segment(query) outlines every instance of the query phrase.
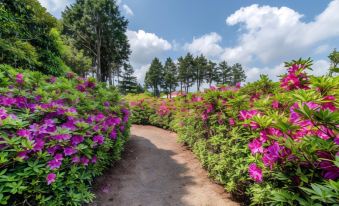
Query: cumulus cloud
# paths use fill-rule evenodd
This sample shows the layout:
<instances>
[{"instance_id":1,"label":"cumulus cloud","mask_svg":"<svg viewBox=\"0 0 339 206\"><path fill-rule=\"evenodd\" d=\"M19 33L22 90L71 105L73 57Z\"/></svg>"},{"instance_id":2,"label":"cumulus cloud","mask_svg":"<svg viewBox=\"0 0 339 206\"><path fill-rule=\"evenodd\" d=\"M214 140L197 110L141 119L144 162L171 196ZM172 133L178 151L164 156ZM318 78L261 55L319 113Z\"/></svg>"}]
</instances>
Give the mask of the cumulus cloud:
<instances>
[{"instance_id":1,"label":"cumulus cloud","mask_svg":"<svg viewBox=\"0 0 339 206\"><path fill-rule=\"evenodd\" d=\"M260 74L267 74L273 81L277 81L279 80L281 75L285 74L287 71L283 63L282 63L272 67L267 67L261 68L255 67L251 67L245 70L245 71L247 78L246 82L252 82L257 80L260 78ZM314 62L313 63L312 70L308 70L306 71L307 73L312 75L319 76L327 74L329 69L330 65L329 61L322 59L321 59Z\"/></svg>"},{"instance_id":2,"label":"cumulus cloud","mask_svg":"<svg viewBox=\"0 0 339 206\"><path fill-rule=\"evenodd\" d=\"M160 37L153 33L149 33L142 30L134 31L128 30L127 35L130 45L132 53L131 52L130 60L133 67L135 68L137 77L141 81L143 81L144 75L152 59L156 57L160 57L163 53L172 49L172 45L166 40Z\"/></svg>"},{"instance_id":3,"label":"cumulus cloud","mask_svg":"<svg viewBox=\"0 0 339 206\"><path fill-rule=\"evenodd\" d=\"M60 17L61 12L65 9L65 7L75 1L73 0L38 0L41 4L41 5L47 9L47 11L54 15L54 16L59 17Z\"/></svg>"},{"instance_id":4,"label":"cumulus cloud","mask_svg":"<svg viewBox=\"0 0 339 206\"><path fill-rule=\"evenodd\" d=\"M126 14L126 15L130 16L134 16L134 12L132 10L128 5L124 4L122 6L123 10Z\"/></svg>"},{"instance_id":5,"label":"cumulus cloud","mask_svg":"<svg viewBox=\"0 0 339 206\"><path fill-rule=\"evenodd\" d=\"M256 4L246 7L241 8L226 19L228 25L235 25L240 24L242 29L238 43L235 47L226 48L221 58L234 62L240 62L248 64L254 61L258 60L265 64L276 63L286 59L296 58L310 53L310 49L314 49L321 41L339 36L339 15L336 14L339 10L339 0L335 0L330 2L326 9L311 22L306 22L302 21L303 15L287 7L283 7L259 6Z\"/></svg>"},{"instance_id":6,"label":"cumulus cloud","mask_svg":"<svg viewBox=\"0 0 339 206\"><path fill-rule=\"evenodd\" d=\"M198 55L202 54L206 56L211 58L218 57L223 52L223 48L219 45L222 39L222 37L218 34L214 32L210 33L202 36L198 38L193 38L193 42L185 44L184 48L188 51L195 55Z\"/></svg>"}]
</instances>

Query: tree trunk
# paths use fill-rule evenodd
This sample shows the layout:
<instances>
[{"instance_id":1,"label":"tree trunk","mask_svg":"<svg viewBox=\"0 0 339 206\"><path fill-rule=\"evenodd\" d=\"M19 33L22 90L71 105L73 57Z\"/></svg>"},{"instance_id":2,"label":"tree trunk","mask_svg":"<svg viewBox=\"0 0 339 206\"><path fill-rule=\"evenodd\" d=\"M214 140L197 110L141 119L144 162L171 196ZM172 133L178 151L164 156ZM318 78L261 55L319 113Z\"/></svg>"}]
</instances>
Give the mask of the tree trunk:
<instances>
[{"instance_id":1,"label":"tree trunk","mask_svg":"<svg viewBox=\"0 0 339 206\"><path fill-rule=\"evenodd\" d=\"M100 29L97 28L97 49L96 47L97 53L97 58L96 56L97 64L97 81L101 81L101 33Z\"/></svg>"}]
</instances>

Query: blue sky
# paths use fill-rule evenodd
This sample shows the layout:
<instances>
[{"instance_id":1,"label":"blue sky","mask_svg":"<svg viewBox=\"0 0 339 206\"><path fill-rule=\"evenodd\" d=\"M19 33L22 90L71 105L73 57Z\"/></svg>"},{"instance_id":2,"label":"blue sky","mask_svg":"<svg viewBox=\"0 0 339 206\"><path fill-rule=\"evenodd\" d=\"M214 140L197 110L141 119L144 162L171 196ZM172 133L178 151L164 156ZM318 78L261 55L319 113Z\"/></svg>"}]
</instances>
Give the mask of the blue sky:
<instances>
[{"instance_id":1,"label":"blue sky","mask_svg":"<svg viewBox=\"0 0 339 206\"><path fill-rule=\"evenodd\" d=\"M248 77L247 81L255 81L261 73L267 73L272 79L277 79L277 75L284 73L283 62L294 58L305 57L312 57L314 61L314 74L325 74L329 65L327 55L335 48L339 48L339 0L322 0L302 1L280 0L269 1L229 0L160 0L118 0L122 14L130 21L127 33L131 45L132 53L130 60L136 71L138 78L141 82L151 60L157 56L163 60L167 57L176 58L188 52L198 55L202 53L217 62L225 60L232 64L238 62L244 65ZM71 4L74 0L39 0L48 11L58 18L65 6Z\"/></svg>"}]
</instances>

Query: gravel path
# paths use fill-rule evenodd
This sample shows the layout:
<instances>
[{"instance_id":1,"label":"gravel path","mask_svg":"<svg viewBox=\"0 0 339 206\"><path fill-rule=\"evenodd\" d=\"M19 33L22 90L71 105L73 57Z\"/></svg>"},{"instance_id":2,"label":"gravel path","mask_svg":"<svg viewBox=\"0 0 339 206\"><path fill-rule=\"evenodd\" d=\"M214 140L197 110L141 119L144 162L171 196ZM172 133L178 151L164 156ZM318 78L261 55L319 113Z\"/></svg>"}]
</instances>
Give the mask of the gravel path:
<instances>
[{"instance_id":1,"label":"gravel path","mask_svg":"<svg viewBox=\"0 0 339 206\"><path fill-rule=\"evenodd\" d=\"M176 141L176 134L151 126L140 126L134 125L131 130L132 134L131 138L127 145L121 161L96 180L94 187L97 198L91 206L172 206L176 205L195 206L232 206L238 204L230 200L229 194L225 193L223 187L214 183L208 178L207 173L192 153Z\"/></svg>"}]
</instances>

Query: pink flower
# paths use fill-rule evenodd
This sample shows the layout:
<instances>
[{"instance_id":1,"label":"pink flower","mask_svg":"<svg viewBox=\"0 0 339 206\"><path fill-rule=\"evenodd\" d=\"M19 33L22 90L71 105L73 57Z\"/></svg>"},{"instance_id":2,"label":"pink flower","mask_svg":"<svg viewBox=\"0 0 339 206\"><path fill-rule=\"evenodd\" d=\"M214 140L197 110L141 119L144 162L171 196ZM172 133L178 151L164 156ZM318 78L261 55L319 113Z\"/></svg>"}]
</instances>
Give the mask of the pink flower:
<instances>
[{"instance_id":1,"label":"pink flower","mask_svg":"<svg viewBox=\"0 0 339 206\"><path fill-rule=\"evenodd\" d=\"M264 153L263 152L262 142L258 139L255 139L251 141L248 146L251 151L252 154L260 153Z\"/></svg>"},{"instance_id":2,"label":"pink flower","mask_svg":"<svg viewBox=\"0 0 339 206\"><path fill-rule=\"evenodd\" d=\"M262 182L263 179L261 167L260 169L255 163L251 163L249 166L249 167L248 171L251 178L257 182Z\"/></svg>"},{"instance_id":3,"label":"pink flower","mask_svg":"<svg viewBox=\"0 0 339 206\"><path fill-rule=\"evenodd\" d=\"M16 75L16 81L18 84L22 84L24 82L23 79L24 78L23 74L20 73Z\"/></svg>"},{"instance_id":4,"label":"pink flower","mask_svg":"<svg viewBox=\"0 0 339 206\"><path fill-rule=\"evenodd\" d=\"M229 124L232 126L236 125L235 124L235 122L233 118L229 118Z\"/></svg>"},{"instance_id":5,"label":"pink flower","mask_svg":"<svg viewBox=\"0 0 339 206\"><path fill-rule=\"evenodd\" d=\"M235 88L240 88L241 87L241 83L239 82L238 83L237 82L235 86L237 87Z\"/></svg>"},{"instance_id":6,"label":"pink flower","mask_svg":"<svg viewBox=\"0 0 339 206\"><path fill-rule=\"evenodd\" d=\"M47 175L46 180L48 185L49 185L54 182L55 182L56 178L56 174L52 173L51 173Z\"/></svg>"},{"instance_id":7,"label":"pink flower","mask_svg":"<svg viewBox=\"0 0 339 206\"><path fill-rule=\"evenodd\" d=\"M280 105L280 103L276 100L275 99L272 103L272 108L275 109L279 109Z\"/></svg>"}]
</instances>

